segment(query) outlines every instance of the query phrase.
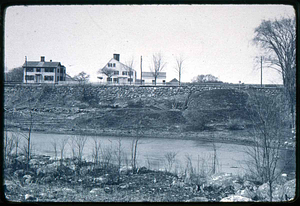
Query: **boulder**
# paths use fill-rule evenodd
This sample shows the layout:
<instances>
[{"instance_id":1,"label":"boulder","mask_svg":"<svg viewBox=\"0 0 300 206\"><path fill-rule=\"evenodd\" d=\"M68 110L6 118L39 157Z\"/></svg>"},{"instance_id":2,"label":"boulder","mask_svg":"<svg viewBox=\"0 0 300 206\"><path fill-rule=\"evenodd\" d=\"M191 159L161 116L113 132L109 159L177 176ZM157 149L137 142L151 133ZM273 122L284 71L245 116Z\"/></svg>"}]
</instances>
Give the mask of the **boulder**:
<instances>
[{"instance_id":1,"label":"boulder","mask_svg":"<svg viewBox=\"0 0 300 206\"><path fill-rule=\"evenodd\" d=\"M138 168L137 173L140 174L145 174L149 172L149 170L145 167L140 167L142 168Z\"/></svg>"},{"instance_id":2,"label":"boulder","mask_svg":"<svg viewBox=\"0 0 300 206\"><path fill-rule=\"evenodd\" d=\"M90 194L97 194L95 195L103 193L103 189L101 188L93 188L90 192Z\"/></svg>"},{"instance_id":3,"label":"boulder","mask_svg":"<svg viewBox=\"0 0 300 206\"><path fill-rule=\"evenodd\" d=\"M36 199L33 195L29 194L26 194L25 196L25 200L28 201L35 201Z\"/></svg>"},{"instance_id":4,"label":"boulder","mask_svg":"<svg viewBox=\"0 0 300 206\"><path fill-rule=\"evenodd\" d=\"M276 185L273 192L273 201L289 201L295 198L296 192L295 194L295 190L296 184L295 179L287 182L282 185Z\"/></svg>"},{"instance_id":5,"label":"boulder","mask_svg":"<svg viewBox=\"0 0 300 206\"><path fill-rule=\"evenodd\" d=\"M208 179L206 185L214 188L218 188L222 187L225 188L229 186L233 186L233 182L235 179L235 177L230 173L220 173L218 174L213 175L209 178Z\"/></svg>"},{"instance_id":6,"label":"boulder","mask_svg":"<svg viewBox=\"0 0 300 206\"><path fill-rule=\"evenodd\" d=\"M221 202L251 202L252 200L252 199L245 197L237 195L230 195L230 196L222 198L220 201Z\"/></svg>"},{"instance_id":7,"label":"boulder","mask_svg":"<svg viewBox=\"0 0 300 206\"><path fill-rule=\"evenodd\" d=\"M131 166L125 167L127 166L123 166L123 167L119 169L120 174L130 174L128 173L132 172L132 167Z\"/></svg>"},{"instance_id":8,"label":"boulder","mask_svg":"<svg viewBox=\"0 0 300 206\"><path fill-rule=\"evenodd\" d=\"M250 190L251 189L246 188L243 190L239 190L234 194L236 195L246 197L251 199L255 199L256 197L257 196L255 192Z\"/></svg>"},{"instance_id":9,"label":"boulder","mask_svg":"<svg viewBox=\"0 0 300 206\"><path fill-rule=\"evenodd\" d=\"M94 182L97 183L104 184L108 183L109 180L107 176L103 175L105 176L99 176L101 177L94 178Z\"/></svg>"}]
</instances>

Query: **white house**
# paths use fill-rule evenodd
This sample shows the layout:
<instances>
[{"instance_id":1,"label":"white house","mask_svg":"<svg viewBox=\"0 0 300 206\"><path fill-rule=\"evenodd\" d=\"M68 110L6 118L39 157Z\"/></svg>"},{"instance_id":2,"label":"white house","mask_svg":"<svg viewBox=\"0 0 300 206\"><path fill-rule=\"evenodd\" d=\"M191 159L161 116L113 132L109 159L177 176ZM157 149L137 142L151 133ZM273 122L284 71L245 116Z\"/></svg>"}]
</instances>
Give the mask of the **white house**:
<instances>
[{"instance_id":1,"label":"white house","mask_svg":"<svg viewBox=\"0 0 300 206\"><path fill-rule=\"evenodd\" d=\"M120 54L113 54L113 57L102 69L103 72L99 74L97 78L98 78L101 83L124 84L128 84L133 83L133 85L136 81L136 71L133 69L120 62ZM106 72L103 71L104 69Z\"/></svg>"},{"instance_id":2,"label":"white house","mask_svg":"<svg viewBox=\"0 0 300 206\"><path fill-rule=\"evenodd\" d=\"M153 72L142 72L142 76L143 84L147 85L151 84L155 84L155 78ZM156 79L156 83L157 85L161 85L166 83L166 72L159 72Z\"/></svg>"},{"instance_id":3,"label":"white house","mask_svg":"<svg viewBox=\"0 0 300 206\"><path fill-rule=\"evenodd\" d=\"M45 57L41 55L41 60L39 61L28 61L26 60L22 67L23 67L24 76L23 81L25 83L57 83L61 81L65 81L66 79L66 69L64 65L63 64L62 66L60 62L52 62L52 59L48 62L45 61Z\"/></svg>"}]
</instances>

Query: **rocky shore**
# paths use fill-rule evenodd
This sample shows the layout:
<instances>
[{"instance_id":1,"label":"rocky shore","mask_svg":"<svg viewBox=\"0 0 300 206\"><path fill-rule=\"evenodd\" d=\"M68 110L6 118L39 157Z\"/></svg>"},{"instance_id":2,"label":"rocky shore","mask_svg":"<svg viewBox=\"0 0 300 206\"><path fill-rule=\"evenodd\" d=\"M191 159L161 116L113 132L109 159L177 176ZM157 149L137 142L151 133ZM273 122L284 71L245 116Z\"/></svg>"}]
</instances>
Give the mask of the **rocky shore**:
<instances>
[{"instance_id":1,"label":"rocky shore","mask_svg":"<svg viewBox=\"0 0 300 206\"><path fill-rule=\"evenodd\" d=\"M124 166L119 168L114 165L97 165L91 162L81 161L74 159L55 160L47 156L33 156L29 163L29 169L27 169L25 156L10 157L6 162L6 166L4 170L4 190L7 201L14 202L220 202L244 202L269 201L268 184L262 184L247 178L224 173L216 174L208 176L198 176L191 174L175 174L164 171L154 171L143 167L133 171L131 167ZM274 184L273 201L291 201L295 196L295 179L288 180L284 175Z\"/></svg>"}]
</instances>

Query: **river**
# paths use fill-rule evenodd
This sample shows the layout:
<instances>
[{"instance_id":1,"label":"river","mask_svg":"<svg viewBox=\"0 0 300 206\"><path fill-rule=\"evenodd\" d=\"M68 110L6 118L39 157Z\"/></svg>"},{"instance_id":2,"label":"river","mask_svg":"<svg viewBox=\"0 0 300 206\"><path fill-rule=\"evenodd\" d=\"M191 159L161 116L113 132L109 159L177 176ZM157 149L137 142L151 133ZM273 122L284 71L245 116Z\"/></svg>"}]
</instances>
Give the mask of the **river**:
<instances>
[{"instance_id":1,"label":"river","mask_svg":"<svg viewBox=\"0 0 300 206\"><path fill-rule=\"evenodd\" d=\"M244 152L247 151L247 146L234 144L218 143L205 142L201 141L158 138L143 138L139 140L137 150L137 163L139 167L144 166L148 168L164 170L164 169L168 168L168 162L166 158L166 154L176 153L175 160L172 166L172 171L183 172L188 164L193 166L196 172L207 172L213 168L213 160L215 159L217 172L222 172L236 174L243 174L247 168L246 162L248 155ZM34 131L31 136L33 153L48 155L54 157L54 148L53 143L56 142L59 157L59 145L64 138L68 138L68 144L66 144L64 152L64 157L72 157L71 140L75 135L35 133ZM119 137L90 136L86 136L87 138L83 151L83 157L88 160L92 160L92 157L94 145L94 138L101 142L101 148L112 153L118 148L119 142ZM133 138L129 137L121 137L121 150L124 152L123 157L127 156L127 159L130 159L130 151ZM24 145L25 141L26 140L22 140ZM10 131L8 135L12 135ZM122 164L126 164L124 160Z\"/></svg>"}]
</instances>

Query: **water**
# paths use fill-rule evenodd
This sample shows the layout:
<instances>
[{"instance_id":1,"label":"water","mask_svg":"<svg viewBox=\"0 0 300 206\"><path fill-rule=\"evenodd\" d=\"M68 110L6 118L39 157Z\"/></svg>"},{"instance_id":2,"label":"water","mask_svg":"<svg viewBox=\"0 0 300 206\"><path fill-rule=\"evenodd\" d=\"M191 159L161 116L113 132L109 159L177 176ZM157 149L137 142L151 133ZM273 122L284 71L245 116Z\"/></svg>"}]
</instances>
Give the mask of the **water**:
<instances>
[{"instance_id":1,"label":"water","mask_svg":"<svg viewBox=\"0 0 300 206\"><path fill-rule=\"evenodd\" d=\"M159 169L163 170L167 168L168 162L165 155L172 152L176 152L175 161L172 167L172 171L183 172L190 158L193 167L195 168L196 172L203 171L207 172L212 169L214 156L216 153L216 168L217 172L223 172L235 174L243 174L247 167L246 163L247 155L245 152L248 148L246 146L234 144L215 143L215 154L213 145L211 142L188 140L169 139L147 138L143 138L138 141L137 156L137 165L153 169ZM68 138L68 142L65 147L64 153L64 157L72 157L71 140L74 135L53 134L32 133L32 137L33 153L54 156L54 150L53 143L56 142L59 157L59 145L64 138ZM92 160L93 149L94 147L94 138L100 141L102 150L105 148L114 154L118 147L119 137L86 136L87 140L83 150L83 157L88 160ZM129 137L121 137L121 147L123 152L123 157L130 160L132 142L133 138ZM122 164L126 164L124 160Z\"/></svg>"}]
</instances>

